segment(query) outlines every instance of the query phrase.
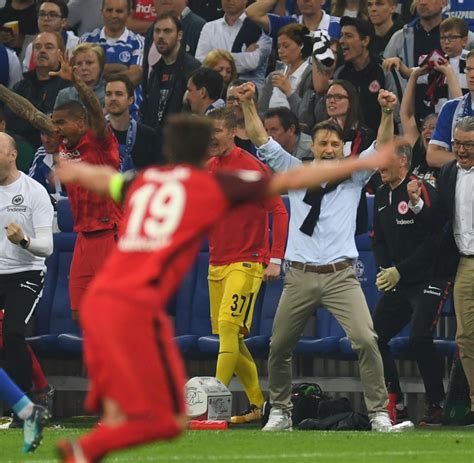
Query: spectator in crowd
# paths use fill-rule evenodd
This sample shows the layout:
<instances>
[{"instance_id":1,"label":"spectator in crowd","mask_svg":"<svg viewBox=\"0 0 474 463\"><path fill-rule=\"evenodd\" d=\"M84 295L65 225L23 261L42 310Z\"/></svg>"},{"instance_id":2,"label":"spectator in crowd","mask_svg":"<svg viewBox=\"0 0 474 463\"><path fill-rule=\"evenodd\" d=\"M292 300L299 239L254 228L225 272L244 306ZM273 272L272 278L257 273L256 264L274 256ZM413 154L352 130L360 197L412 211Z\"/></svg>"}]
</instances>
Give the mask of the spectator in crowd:
<instances>
[{"instance_id":1,"label":"spectator in crowd","mask_svg":"<svg viewBox=\"0 0 474 463\"><path fill-rule=\"evenodd\" d=\"M62 196L66 196L66 192L56 178L51 175L58 158L59 152L59 148L61 141L58 133L53 133L41 132L41 145L37 150L30 169L28 175L44 186L47 191L57 202Z\"/></svg>"},{"instance_id":2,"label":"spectator in crowd","mask_svg":"<svg viewBox=\"0 0 474 463\"><path fill-rule=\"evenodd\" d=\"M222 75L224 83L223 94L223 99L226 99L227 89L231 81L237 80L237 71L234 59L231 53L226 50L218 49L214 49L207 54L206 58L202 61L202 66L212 69L218 72Z\"/></svg>"},{"instance_id":3,"label":"spectator in crowd","mask_svg":"<svg viewBox=\"0 0 474 463\"><path fill-rule=\"evenodd\" d=\"M67 24L69 29L73 29L76 30L78 35L81 36L86 33L94 30L103 26L103 18L101 12L103 0L68 0L68 6L69 12Z\"/></svg>"},{"instance_id":4,"label":"spectator in crowd","mask_svg":"<svg viewBox=\"0 0 474 463\"><path fill-rule=\"evenodd\" d=\"M22 51L24 40L29 36L33 36L38 33L37 16L36 4L35 0L12 0L0 9L0 42L12 49L19 55ZM4 27L4 23L9 23L17 20L18 27Z\"/></svg>"},{"instance_id":5,"label":"spectator in crowd","mask_svg":"<svg viewBox=\"0 0 474 463\"><path fill-rule=\"evenodd\" d=\"M474 50L471 50L466 57L466 65L465 70L468 88L469 92L462 97L447 101L442 108L437 121L435 130L429 143L427 154L427 160L429 166L436 167L441 167L446 163L452 161L455 157L452 152L453 128L457 120L465 116L474 116L474 109L472 106L472 100L474 96Z\"/></svg>"},{"instance_id":6,"label":"spectator in crowd","mask_svg":"<svg viewBox=\"0 0 474 463\"><path fill-rule=\"evenodd\" d=\"M245 390L250 406L240 414L231 418L232 423L238 424L261 420L264 398L259 384L257 368L250 352L244 342L244 337L250 332L255 304L262 281L272 281L279 277L286 243L288 227L288 214L280 196L247 204L228 212L209 232L209 286L212 332L219 335L219 352L216 369L216 377L228 386L235 372ZM224 106L208 113L214 128L210 148L210 158L206 165L208 170L213 173L243 170L255 171L268 175L269 169L249 153L236 146L234 140L237 125L237 121L232 111ZM245 233L236 234L232 240L227 239L229 230L242 229ZM269 213L273 216L271 250L269 243Z\"/></svg>"},{"instance_id":7,"label":"spectator in crowd","mask_svg":"<svg viewBox=\"0 0 474 463\"><path fill-rule=\"evenodd\" d=\"M263 31L248 18L244 10L248 0L222 0L222 8L225 13L223 18L205 24L201 32L196 52L196 57L201 63L208 53L215 48L225 49L231 53L235 61L238 74L242 79L253 81L259 88L263 85L267 66L272 47L272 40Z\"/></svg>"},{"instance_id":8,"label":"spectator in crowd","mask_svg":"<svg viewBox=\"0 0 474 463\"><path fill-rule=\"evenodd\" d=\"M368 15L370 22L374 25L375 35L370 45L370 51L376 56L382 57L385 49L388 43L395 32L402 28L404 24L398 15L394 15L398 4L398 0L368 0Z\"/></svg>"},{"instance_id":9,"label":"spectator in crowd","mask_svg":"<svg viewBox=\"0 0 474 463\"><path fill-rule=\"evenodd\" d=\"M373 431L390 432L392 428L387 410L388 399L383 376L383 366L369 310L359 283L356 278L352 264L357 255L354 237L357 207L362 189L373 171L365 171L352 176L346 180L317 191L301 190L289 193L291 210L288 242L285 257L289 264L289 269L285 276L284 291L280 300L273 325L268 366L269 370L270 417L263 431L278 431L291 430L291 360L294 347L315 308L325 306L335 317L344 329L358 355L360 372L367 408L371 421ZM301 163L267 135L252 100L253 86L247 83L242 89L243 108L247 130L259 153L274 170L280 172ZM313 139L313 152L316 160L343 158L343 141L342 130L331 122L323 122L315 127ZM383 109L377 140L377 148L393 140L393 113L396 102L395 95L382 89L379 93L379 101ZM369 156L376 151L373 147L362 153L362 157Z\"/></svg>"},{"instance_id":10,"label":"spectator in crowd","mask_svg":"<svg viewBox=\"0 0 474 463\"><path fill-rule=\"evenodd\" d=\"M474 426L474 325L472 321L472 315L474 311L472 294L474 290L474 248L472 238L474 232L472 216L474 208L472 192L474 169L474 116L464 116L454 121L453 138L453 149L454 159L446 164L441 170L438 178L437 187L439 195L439 201L432 206L433 222L438 230L444 230L446 223L451 225L455 246L451 254L451 261L459 261L457 268L454 286L454 304L457 324L456 339L462 364L468 383L470 391L470 409L463 420L463 425ZM429 205L423 199L418 184L412 184L412 188L409 192L410 198L410 208L416 213L426 213ZM449 266L448 260L444 260L443 266Z\"/></svg>"},{"instance_id":11,"label":"spectator in crowd","mask_svg":"<svg viewBox=\"0 0 474 463\"><path fill-rule=\"evenodd\" d=\"M52 253L53 247L52 229L53 215L53 208L48 194L40 184L17 169L16 164L17 151L13 138L5 133L0 133L0 155L2 159L2 167L0 173L1 203L5 205L0 216L3 231L1 235L0 296L4 312L3 325L3 337L5 364L6 370L22 391L29 392L32 387L32 361L25 338L27 324L33 314L36 303L41 294L44 281L45 259ZM19 203L16 198L22 199Z\"/></svg>"},{"instance_id":12,"label":"spectator in crowd","mask_svg":"<svg viewBox=\"0 0 474 463\"><path fill-rule=\"evenodd\" d=\"M308 29L304 26L300 24L288 24L280 29L278 33L277 45L278 57L286 69L276 70L268 75L260 94L258 108L260 112L266 111L270 108L283 106L292 109L296 109L300 99L298 95L302 93L302 89L310 77L311 71L311 67L308 62L308 58L311 54L312 50L312 45ZM295 94L293 106L289 102L293 94Z\"/></svg>"},{"instance_id":13,"label":"spectator in crowd","mask_svg":"<svg viewBox=\"0 0 474 463\"><path fill-rule=\"evenodd\" d=\"M22 71L20 62L16 53L11 49L7 47L0 43L0 84L11 88L18 82L22 79Z\"/></svg>"},{"instance_id":14,"label":"spectator in crowd","mask_svg":"<svg viewBox=\"0 0 474 463\"><path fill-rule=\"evenodd\" d=\"M236 146L256 156L256 149L249 137L246 130L244 118L240 100L238 87L246 82L237 78L236 80L231 81L227 89L226 106L232 110L237 122L236 133L234 139Z\"/></svg>"},{"instance_id":15,"label":"spectator in crowd","mask_svg":"<svg viewBox=\"0 0 474 463\"><path fill-rule=\"evenodd\" d=\"M71 31L65 31L66 23L68 15L68 8L65 0L43 0L40 4L38 12L38 28L40 32L57 32L61 34L67 51L71 54L79 42L79 38ZM25 55L23 61L23 68L24 72L31 70L33 70L36 64L34 60L34 55L32 52L32 43L29 43L25 49Z\"/></svg>"},{"instance_id":16,"label":"spectator in crowd","mask_svg":"<svg viewBox=\"0 0 474 463\"><path fill-rule=\"evenodd\" d=\"M277 4L278 0L258 0L247 7L246 11L249 19L261 27L265 33L269 34L272 38L276 38L280 28L290 23L299 23L305 25L309 31L314 31L320 29L328 31L330 37L335 40L339 39L340 35L339 18L328 15L322 8L322 0L296 0L297 7L300 14L299 16L295 15L280 16L275 14L270 13L275 5Z\"/></svg>"},{"instance_id":17,"label":"spectator in crowd","mask_svg":"<svg viewBox=\"0 0 474 463\"><path fill-rule=\"evenodd\" d=\"M133 0L133 4L131 13L127 20L126 25L127 28L137 34L143 35L144 36L147 32L151 25L152 26L156 18L156 11L154 6L155 0Z\"/></svg>"},{"instance_id":18,"label":"spectator in crowd","mask_svg":"<svg viewBox=\"0 0 474 463\"><path fill-rule=\"evenodd\" d=\"M142 123L135 120L130 116L129 107L133 101L134 95L134 90L133 85L128 77L123 74L110 75L106 80L105 93L105 107L110 125L119 145L120 171L126 171L132 169L140 169L153 164L164 164L161 152L161 144L157 138L155 131Z\"/></svg>"},{"instance_id":19,"label":"spectator in crowd","mask_svg":"<svg viewBox=\"0 0 474 463\"><path fill-rule=\"evenodd\" d=\"M415 357L426 390L426 406L424 415L420 422L421 426L441 425L443 417L443 404L445 396L443 381L443 364L433 342L433 336L442 307L449 293L451 282L441 278L435 274L434 258L437 254L432 245L433 226L431 222L422 220L408 207L409 197L406 186L410 183L411 149L410 144L405 143L397 146L398 159L392 164L380 170L383 185L376 191L374 204L373 251L376 264L380 271L377 275L376 286L383 294L377 305L373 316L374 328L378 336L378 345L383 359L385 380L389 394L395 394L397 420L408 419L407 409L405 405L396 365L390 351L389 341L410 322L409 350ZM426 204L433 204L437 199L436 190L429 184L416 180L417 189L419 184Z\"/></svg>"},{"instance_id":20,"label":"spectator in crowd","mask_svg":"<svg viewBox=\"0 0 474 463\"><path fill-rule=\"evenodd\" d=\"M421 96L426 113L438 112L446 100L456 98L467 92L467 86L465 73L466 59L468 51L464 49L467 41L468 27L462 19L450 17L442 21L439 27L441 35L440 40L444 57L439 56L430 63L423 65L425 72L418 75L417 85L421 85L427 91ZM398 57L385 59L383 66L386 70L393 66L408 78L413 73L413 68L408 68ZM419 87L415 87L419 93Z\"/></svg>"},{"instance_id":21,"label":"spectator in crowd","mask_svg":"<svg viewBox=\"0 0 474 463\"><path fill-rule=\"evenodd\" d=\"M135 88L135 100L131 109L131 113L135 117L142 98L141 93L142 68L144 41L142 37L126 28L126 22L131 13L131 0L103 0L102 10L102 14L104 21L104 27L85 34L81 38L81 42L85 42L98 44L104 49L105 55L105 64L103 72L104 78L111 74L122 73L128 76Z\"/></svg>"},{"instance_id":22,"label":"spectator in crowd","mask_svg":"<svg viewBox=\"0 0 474 463\"><path fill-rule=\"evenodd\" d=\"M182 33L181 44L183 51L194 57L202 28L206 22L203 18L194 13L187 5L187 0L154 0L155 8L159 14L168 13L174 13L180 20ZM147 32L145 39L143 69L143 81L142 83L144 90L147 86L147 80L151 72L152 67L157 63L160 58L160 54L154 45L156 42L154 39L154 28L150 27Z\"/></svg>"},{"instance_id":23,"label":"spectator in crowd","mask_svg":"<svg viewBox=\"0 0 474 463\"><path fill-rule=\"evenodd\" d=\"M426 159L427 148L437 122L437 114L433 113L428 115L421 123L421 132L415 118L415 90L419 76L427 72L427 66L414 68L408 80L402 101L400 111L400 116L404 137L412 147L412 157L411 172L420 179L424 180L434 186L439 173L439 168L429 166ZM449 65L437 66L442 69L448 78L448 85L452 96L462 95L459 83Z\"/></svg>"},{"instance_id":24,"label":"spectator in crowd","mask_svg":"<svg viewBox=\"0 0 474 463\"><path fill-rule=\"evenodd\" d=\"M312 139L308 134L302 133L299 125L299 121L295 114L289 109L285 107L276 107L268 110L263 116L263 123L268 136L273 138L286 152L291 154L301 160L310 160L314 159L311 149Z\"/></svg>"},{"instance_id":25,"label":"spectator in crowd","mask_svg":"<svg viewBox=\"0 0 474 463\"><path fill-rule=\"evenodd\" d=\"M186 92L184 98L189 105L191 110L194 114L206 115L213 110L225 105L225 101L221 98L223 86L223 80L221 75L216 71L204 67L200 67L193 72L189 77Z\"/></svg>"},{"instance_id":26,"label":"spectator in crowd","mask_svg":"<svg viewBox=\"0 0 474 463\"><path fill-rule=\"evenodd\" d=\"M140 111L143 123L155 129L162 125L168 115L182 111L183 106L183 98L185 94L189 75L200 66L199 62L185 51L181 45L182 30L180 21L174 12L168 12L158 15L154 25L154 45L162 57L154 66L148 81Z\"/></svg>"},{"instance_id":27,"label":"spectator in crowd","mask_svg":"<svg viewBox=\"0 0 474 463\"><path fill-rule=\"evenodd\" d=\"M350 17L358 17L364 19L368 19L368 9L367 0L332 0L330 10L332 16L337 17L349 16Z\"/></svg>"},{"instance_id":28,"label":"spectator in crowd","mask_svg":"<svg viewBox=\"0 0 474 463\"><path fill-rule=\"evenodd\" d=\"M19 170L27 174L32 163L34 156L35 148L24 138L7 130L7 122L5 116L5 111L0 106L0 132L4 132L11 136L14 140L16 145L17 153L16 163L18 170Z\"/></svg>"},{"instance_id":29,"label":"spectator in crowd","mask_svg":"<svg viewBox=\"0 0 474 463\"><path fill-rule=\"evenodd\" d=\"M79 78L94 91L102 107L105 105L105 82L103 78L103 73L105 62L105 53L103 49L100 45L91 43L80 43L73 52L72 56L72 60ZM79 101L79 94L77 90L74 86L59 91L54 106L55 108L60 105L68 101Z\"/></svg>"},{"instance_id":30,"label":"spectator in crowd","mask_svg":"<svg viewBox=\"0 0 474 463\"><path fill-rule=\"evenodd\" d=\"M355 87L359 95L360 101L364 102L362 109L365 122L375 133L379 126L381 118L381 108L377 101L379 89L385 88L395 94L399 94L393 74L389 71L384 71L377 58L370 54L369 47L374 35L374 26L368 21L357 18L343 17L341 21L341 38L339 42L342 49L343 58L345 63L335 71L334 78L347 80ZM395 123L399 122L398 106L395 111ZM328 84L329 78L326 76Z\"/></svg>"},{"instance_id":31,"label":"spectator in crowd","mask_svg":"<svg viewBox=\"0 0 474 463\"><path fill-rule=\"evenodd\" d=\"M37 68L24 74L24 78L13 87L13 91L26 98L41 111L45 113L51 113L58 95L61 91L71 84L57 77L53 77L48 73L55 71L59 68L61 52L64 53L64 43L60 34L56 32L44 32L37 35L33 41L33 53ZM33 127L26 121L18 117L6 107L5 111L8 127L13 133L23 136L30 144L36 148L40 145L39 131Z\"/></svg>"}]
</instances>

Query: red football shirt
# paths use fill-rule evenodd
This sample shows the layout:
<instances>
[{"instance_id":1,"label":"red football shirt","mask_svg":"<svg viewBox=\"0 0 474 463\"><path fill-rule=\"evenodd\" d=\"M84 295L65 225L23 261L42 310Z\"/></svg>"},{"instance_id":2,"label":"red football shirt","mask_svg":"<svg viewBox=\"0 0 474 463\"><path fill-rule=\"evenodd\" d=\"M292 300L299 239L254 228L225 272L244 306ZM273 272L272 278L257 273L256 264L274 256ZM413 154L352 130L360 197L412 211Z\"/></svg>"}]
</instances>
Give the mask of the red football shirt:
<instances>
[{"instance_id":1,"label":"red football shirt","mask_svg":"<svg viewBox=\"0 0 474 463\"><path fill-rule=\"evenodd\" d=\"M87 232L111 229L119 224L121 217L121 208L112 200L91 192L79 185L71 184L66 186L74 222L74 232ZM73 162L83 161L97 165L108 165L118 170L119 162L118 143L110 127L107 130L107 136L105 140L98 139L90 128L74 148L68 148L61 143L59 150L59 156L63 159Z\"/></svg>"},{"instance_id":2,"label":"red football shirt","mask_svg":"<svg viewBox=\"0 0 474 463\"><path fill-rule=\"evenodd\" d=\"M156 296L153 301L159 307L164 307L193 263L202 243L205 234L209 229L231 205L245 201L261 199L265 194L269 178L256 172L220 173L213 175L189 165L175 165L160 168L152 167L141 172L131 185L127 193L123 220L121 224L117 246L91 285L91 291L111 291L119 296L130 297L139 296L141 289L156 288Z\"/></svg>"},{"instance_id":3,"label":"red football shirt","mask_svg":"<svg viewBox=\"0 0 474 463\"><path fill-rule=\"evenodd\" d=\"M280 197L273 197L247 203L228 211L212 228L209 235L210 265L226 265L237 262L247 261L268 264L270 257L283 259L286 245L288 225L288 214ZM224 156L216 156L209 159L206 166L210 172L219 172L245 170L253 170L267 176L271 175L269 168L245 150L235 147L230 153ZM269 213L273 214L273 241L270 255L269 236ZM241 231L232 234L232 239L229 239L229 231Z\"/></svg>"}]
</instances>

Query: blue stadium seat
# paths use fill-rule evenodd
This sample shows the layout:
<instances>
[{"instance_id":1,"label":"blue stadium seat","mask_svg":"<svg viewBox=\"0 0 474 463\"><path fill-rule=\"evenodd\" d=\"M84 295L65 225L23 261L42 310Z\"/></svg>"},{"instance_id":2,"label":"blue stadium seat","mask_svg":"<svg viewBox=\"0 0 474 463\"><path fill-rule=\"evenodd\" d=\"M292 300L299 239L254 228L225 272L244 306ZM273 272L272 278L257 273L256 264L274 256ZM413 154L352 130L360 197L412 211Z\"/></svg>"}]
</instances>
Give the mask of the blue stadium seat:
<instances>
[{"instance_id":1,"label":"blue stadium seat","mask_svg":"<svg viewBox=\"0 0 474 463\"><path fill-rule=\"evenodd\" d=\"M344 331L339 323L329 311L323 308L321 308L316 310L315 323L316 321L315 334L313 337L302 337L297 343L294 350L295 354L306 355L314 355L319 357L324 356L337 356L339 353L339 340L345 335Z\"/></svg>"}]
</instances>

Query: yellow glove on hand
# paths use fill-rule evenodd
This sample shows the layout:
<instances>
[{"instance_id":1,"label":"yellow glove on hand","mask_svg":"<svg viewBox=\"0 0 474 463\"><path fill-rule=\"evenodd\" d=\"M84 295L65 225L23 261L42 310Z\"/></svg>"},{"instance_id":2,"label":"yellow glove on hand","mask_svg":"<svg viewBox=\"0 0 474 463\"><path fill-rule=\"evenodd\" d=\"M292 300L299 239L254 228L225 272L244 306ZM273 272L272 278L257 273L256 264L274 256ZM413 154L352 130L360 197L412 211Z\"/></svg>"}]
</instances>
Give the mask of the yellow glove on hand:
<instances>
[{"instance_id":1,"label":"yellow glove on hand","mask_svg":"<svg viewBox=\"0 0 474 463\"><path fill-rule=\"evenodd\" d=\"M400 279L400 275L396 267L392 267L383 270L377 274L376 281L376 285L378 290L383 291L389 291L394 288L398 283Z\"/></svg>"}]
</instances>

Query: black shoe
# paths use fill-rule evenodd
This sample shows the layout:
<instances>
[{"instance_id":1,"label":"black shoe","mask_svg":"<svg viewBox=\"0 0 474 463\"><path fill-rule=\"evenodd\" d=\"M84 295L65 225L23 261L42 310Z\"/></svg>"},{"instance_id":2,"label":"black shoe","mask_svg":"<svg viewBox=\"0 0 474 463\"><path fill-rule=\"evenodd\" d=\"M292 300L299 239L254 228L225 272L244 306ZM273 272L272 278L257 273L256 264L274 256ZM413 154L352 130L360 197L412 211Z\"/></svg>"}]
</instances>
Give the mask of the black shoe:
<instances>
[{"instance_id":1,"label":"black shoe","mask_svg":"<svg viewBox=\"0 0 474 463\"><path fill-rule=\"evenodd\" d=\"M442 425L443 415L443 408L438 404L428 404L426 408L425 407L425 412L423 417L418 424L421 426L438 426Z\"/></svg>"},{"instance_id":2,"label":"black shoe","mask_svg":"<svg viewBox=\"0 0 474 463\"><path fill-rule=\"evenodd\" d=\"M50 415L52 415L53 407L53 401L56 391L55 386L49 385L45 388L41 390L35 392L35 398L34 402L44 407L49 411Z\"/></svg>"},{"instance_id":3,"label":"black shoe","mask_svg":"<svg viewBox=\"0 0 474 463\"><path fill-rule=\"evenodd\" d=\"M9 429L22 428L23 426L23 422L17 415L13 414L12 416L12 420L9 426Z\"/></svg>"},{"instance_id":4,"label":"black shoe","mask_svg":"<svg viewBox=\"0 0 474 463\"><path fill-rule=\"evenodd\" d=\"M396 424L398 424L409 420L408 408L405 406L404 405L403 409L399 410L400 409L396 409Z\"/></svg>"},{"instance_id":5,"label":"black shoe","mask_svg":"<svg viewBox=\"0 0 474 463\"><path fill-rule=\"evenodd\" d=\"M472 410L468 412L461 421L461 426L464 426L469 427L474 426L474 410L473 412Z\"/></svg>"}]
</instances>

